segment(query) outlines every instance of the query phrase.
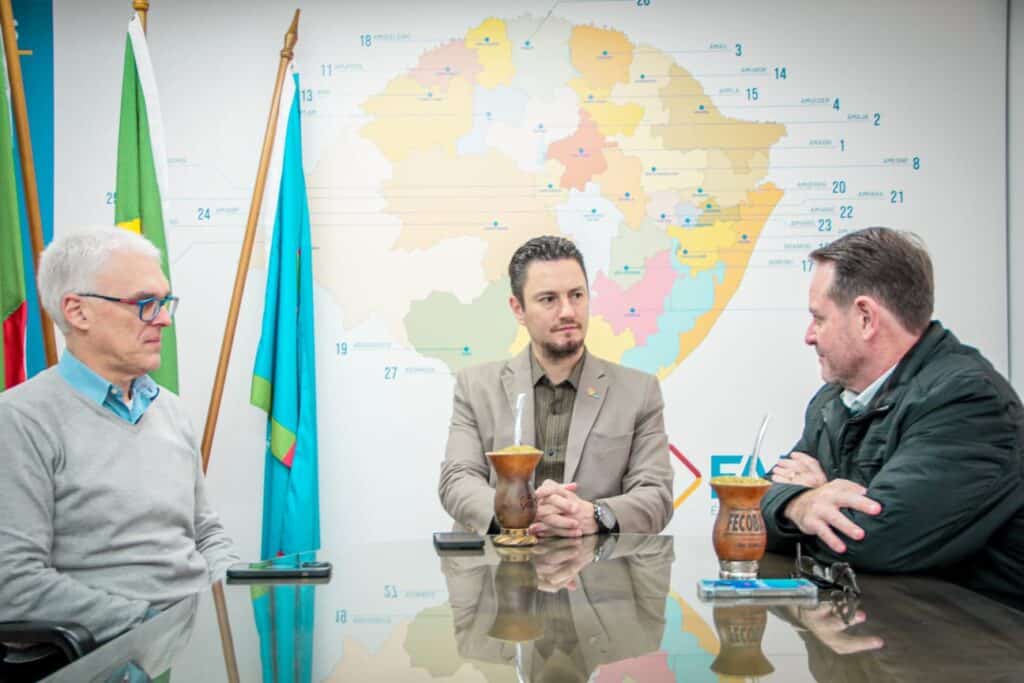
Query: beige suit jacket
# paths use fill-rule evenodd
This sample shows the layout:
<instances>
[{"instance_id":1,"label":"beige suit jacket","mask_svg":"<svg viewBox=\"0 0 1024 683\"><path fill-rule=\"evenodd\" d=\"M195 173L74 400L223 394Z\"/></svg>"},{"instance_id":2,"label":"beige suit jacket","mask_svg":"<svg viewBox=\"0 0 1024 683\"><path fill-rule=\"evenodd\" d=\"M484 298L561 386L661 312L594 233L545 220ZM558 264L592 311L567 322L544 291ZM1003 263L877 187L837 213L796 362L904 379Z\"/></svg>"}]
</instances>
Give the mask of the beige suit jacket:
<instances>
[{"instance_id":1,"label":"beige suit jacket","mask_svg":"<svg viewBox=\"0 0 1024 683\"><path fill-rule=\"evenodd\" d=\"M587 353L575 401L566 452L564 483L577 482L576 495L591 502L603 501L613 510L622 533L660 533L668 523L673 513L672 471L663 418L663 401L656 377L603 360ZM526 395L522 427L522 443L535 444L533 391L529 347L512 359L464 369L457 374L449 435L438 488L443 507L460 526L486 534L494 513L495 472L484 454L513 444L515 402L519 392Z\"/></svg>"}]
</instances>

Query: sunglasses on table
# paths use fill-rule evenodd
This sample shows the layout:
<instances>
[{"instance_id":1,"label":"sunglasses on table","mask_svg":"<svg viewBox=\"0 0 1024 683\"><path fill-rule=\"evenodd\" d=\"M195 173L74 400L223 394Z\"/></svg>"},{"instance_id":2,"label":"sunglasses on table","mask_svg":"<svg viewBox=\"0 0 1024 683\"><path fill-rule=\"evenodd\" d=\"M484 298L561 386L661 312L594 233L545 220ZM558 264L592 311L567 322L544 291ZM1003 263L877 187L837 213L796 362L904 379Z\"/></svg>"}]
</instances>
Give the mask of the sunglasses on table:
<instances>
[{"instance_id":1,"label":"sunglasses on table","mask_svg":"<svg viewBox=\"0 0 1024 683\"><path fill-rule=\"evenodd\" d=\"M101 299L112 302L138 306L139 320L147 323L155 321L162 310L166 310L171 318L173 318L179 303L179 297L168 294L163 297L147 297L139 299L132 299L115 297L89 292L78 292L78 296Z\"/></svg>"},{"instance_id":2,"label":"sunglasses on table","mask_svg":"<svg viewBox=\"0 0 1024 683\"><path fill-rule=\"evenodd\" d=\"M827 591L827 600L831 605L831 611L845 623L851 624L860 602L861 590L857 582L855 573L849 563L841 562L826 564L819 562L812 557L802 553L801 545L797 542L795 567L791 575L795 578L804 578L816 585L820 590Z\"/></svg>"},{"instance_id":3,"label":"sunglasses on table","mask_svg":"<svg viewBox=\"0 0 1024 683\"><path fill-rule=\"evenodd\" d=\"M812 582L821 589L839 591L857 596L861 596L861 591L857 582L855 573L849 563L843 562L837 562L826 564L819 562L812 557L802 553L801 545L797 542L796 553L796 560L793 574L794 578L804 578Z\"/></svg>"}]
</instances>

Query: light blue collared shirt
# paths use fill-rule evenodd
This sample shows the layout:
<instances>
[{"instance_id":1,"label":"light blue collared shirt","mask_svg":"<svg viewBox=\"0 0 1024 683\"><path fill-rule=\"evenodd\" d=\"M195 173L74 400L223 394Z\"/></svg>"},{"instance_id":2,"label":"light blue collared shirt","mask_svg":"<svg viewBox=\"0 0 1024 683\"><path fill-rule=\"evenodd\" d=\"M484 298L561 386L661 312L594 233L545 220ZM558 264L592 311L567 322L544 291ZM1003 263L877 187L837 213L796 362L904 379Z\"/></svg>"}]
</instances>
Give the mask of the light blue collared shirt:
<instances>
[{"instance_id":1,"label":"light blue collared shirt","mask_svg":"<svg viewBox=\"0 0 1024 683\"><path fill-rule=\"evenodd\" d=\"M159 386L147 375L143 375L133 380L131 406L126 403L121 389L106 380L85 365L68 350L64 350L58 365L58 369L62 377L80 394L90 401L109 410L121 418L134 424L140 420L144 413L159 393Z\"/></svg>"},{"instance_id":2,"label":"light blue collared shirt","mask_svg":"<svg viewBox=\"0 0 1024 683\"><path fill-rule=\"evenodd\" d=\"M852 414L856 415L864 411L882 386L892 373L898 363L892 366L859 394L846 388L841 394L841 399L846 407L850 410Z\"/></svg>"}]
</instances>

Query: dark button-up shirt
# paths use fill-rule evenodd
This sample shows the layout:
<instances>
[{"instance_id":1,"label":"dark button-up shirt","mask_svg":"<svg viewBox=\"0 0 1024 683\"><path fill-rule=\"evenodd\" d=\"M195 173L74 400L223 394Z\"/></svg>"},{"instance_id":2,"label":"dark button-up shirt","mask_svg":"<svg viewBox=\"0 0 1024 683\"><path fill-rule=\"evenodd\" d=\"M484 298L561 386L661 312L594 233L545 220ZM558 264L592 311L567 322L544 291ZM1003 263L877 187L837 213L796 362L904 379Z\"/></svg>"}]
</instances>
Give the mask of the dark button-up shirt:
<instances>
[{"instance_id":1,"label":"dark button-up shirt","mask_svg":"<svg viewBox=\"0 0 1024 683\"><path fill-rule=\"evenodd\" d=\"M575 399L587 354L584 352L567 379L554 386L547 376L543 368L532 354L530 358L532 378L534 389L534 405L536 445L544 454L535 471L534 482L538 486L547 479L561 483L564 477L565 463L565 455Z\"/></svg>"}]
</instances>

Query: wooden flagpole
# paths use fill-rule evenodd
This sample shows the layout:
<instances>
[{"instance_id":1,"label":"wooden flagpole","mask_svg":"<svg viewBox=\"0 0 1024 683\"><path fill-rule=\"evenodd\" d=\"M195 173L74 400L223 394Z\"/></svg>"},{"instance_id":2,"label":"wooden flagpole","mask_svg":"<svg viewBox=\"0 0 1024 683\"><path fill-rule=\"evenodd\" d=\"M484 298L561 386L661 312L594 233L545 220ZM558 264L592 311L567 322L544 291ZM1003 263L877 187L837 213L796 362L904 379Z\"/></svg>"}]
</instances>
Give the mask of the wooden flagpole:
<instances>
[{"instance_id":1,"label":"wooden flagpole","mask_svg":"<svg viewBox=\"0 0 1024 683\"><path fill-rule=\"evenodd\" d=\"M44 247L37 183L24 88L11 0L0 0L0 20L11 91L11 102L17 135L22 174L23 188L35 271L38 272L39 256ZM40 320L47 366L52 366L57 362L57 358L53 326L40 300L39 306Z\"/></svg>"},{"instance_id":2,"label":"wooden flagpole","mask_svg":"<svg viewBox=\"0 0 1024 683\"><path fill-rule=\"evenodd\" d=\"M240 255L237 267L235 282L227 319L201 446L204 473L208 467L229 362L242 298L244 292L260 209L262 204L267 175L278 120L280 97L288 66L293 57L293 50L298 38L297 33L300 10L297 9L284 39L284 46L280 53L280 58L264 140Z\"/></svg>"}]
</instances>

